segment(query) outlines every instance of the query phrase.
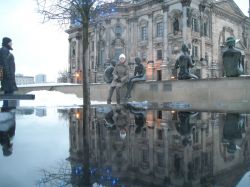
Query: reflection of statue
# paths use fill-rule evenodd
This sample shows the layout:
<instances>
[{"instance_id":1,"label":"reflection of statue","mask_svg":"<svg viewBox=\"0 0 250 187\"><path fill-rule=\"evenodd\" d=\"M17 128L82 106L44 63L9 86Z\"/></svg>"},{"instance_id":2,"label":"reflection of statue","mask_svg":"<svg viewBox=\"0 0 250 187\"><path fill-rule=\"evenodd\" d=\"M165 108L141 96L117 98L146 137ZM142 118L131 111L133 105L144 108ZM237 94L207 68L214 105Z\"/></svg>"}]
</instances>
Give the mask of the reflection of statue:
<instances>
[{"instance_id":1,"label":"reflection of statue","mask_svg":"<svg viewBox=\"0 0 250 187\"><path fill-rule=\"evenodd\" d=\"M228 37L226 41L226 44L228 48L223 52L223 60L224 72L227 77L237 77L243 74L243 59L240 51L236 49L235 48L235 38L233 37Z\"/></svg>"},{"instance_id":2,"label":"reflection of statue","mask_svg":"<svg viewBox=\"0 0 250 187\"><path fill-rule=\"evenodd\" d=\"M181 68L178 74L178 78L179 80L186 79L197 79L199 78L195 75L190 73L189 70L190 68L194 66L194 65L191 58L189 54L189 52L188 48L186 44L183 44L182 47L182 53L177 59L175 65L175 69Z\"/></svg>"},{"instance_id":3,"label":"reflection of statue","mask_svg":"<svg viewBox=\"0 0 250 187\"><path fill-rule=\"evenodd\" d=\"M3 154L4 156L8 156L12 154L12 140L15 134L15 125L16 127L15 120L15 113L11 112L10 113L7 109L6 111L2 109L2 112L0 112L0 143L2 147Z\"/></svg>"},{"instance_id":4,"label":"reflection of statue","mask_svg":"<svg viewBox=\"0 0 250 187\"><path fill-rule=\"evenodd\" d=\"M113 71L116 64L116 61L115 60L111 60L110 64L111 65L107 67L104 72L104 81L107 83L111 83L113 80Z\"/></svg>"},{"instance_id":5,"label":"reflection of statue","mask_svg":"<svg viewBox=\"0 0 250 187\"><path fill-rule=\"evenodd\" d=\"M146 122L145 113L145 111L137 110L133 110L132 106L131 108L129 108L131 113L134 114L135 124L136 126L135 133L138 134L142 131L141 130Z\"/></svg>"},{"instance_id":6,"label":"reflection of statue","mask_svg":"<svg viewBox=\"0 0 250 187\"><path fill-rule=\"evenodd\" d=\"M190 139L191 129L193 125L194 124L190 124L190 118L191 118L197 115L199 113L194 113L182 111L179 111L178 114L178 123L176 123L176 127L177 131L181 134L180 135L184 137L182 141L183 146L185 146L190 143L191 143L191 137Z\"/></svg>"},{"instance_id":7,"label":"reflection of statue","mask_svg":"<svg viewBox=\"0 0 250 187\"><path fill-rule=\"evenodd\" d=\"M243 117L241 114L233 113L228 113L226 114L225 123L223 127L223 139L228 143L227 147L227 151L230 153L234 153L235 152L237 147L236 142L238 140L242 139L242 134L244 131L245 126Z\"/></svg>"},{"instance_id":8,"label":"reflection of statue","mask_svg":"<svg viewBox=\"0 0 250 187\"><path fill-rule=\"evenodd\" d=\"M114 114L113 110L110 110L105 116L105 120L104 118L105 122L105 126L109 128L111 128L115 127L115 123L113 118Z\"/></svg>"}]
</instances>

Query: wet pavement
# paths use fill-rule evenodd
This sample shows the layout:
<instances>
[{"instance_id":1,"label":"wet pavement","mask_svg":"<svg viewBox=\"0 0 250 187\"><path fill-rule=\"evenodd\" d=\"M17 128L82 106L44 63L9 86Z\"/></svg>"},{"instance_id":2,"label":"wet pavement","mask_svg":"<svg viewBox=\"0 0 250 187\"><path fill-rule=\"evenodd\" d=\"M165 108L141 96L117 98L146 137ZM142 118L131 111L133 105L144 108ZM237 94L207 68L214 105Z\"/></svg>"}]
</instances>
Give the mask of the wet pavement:
<instances>
[{"instance_id":1,"label":"wet pavement","mask_svg":"<svg viewBox=\"0 0 250 187\"><path fill-rule=\"evenodd\" d=\"M92 186L137 187L193 186L244 187L250 186L250 114L244 113L186 111L156 110L149 110L126 106L103 105L86 110L79 108L20 108L9 111L0 112L0 141L2 150L0 154L0 187L67 186L87 187Z\"/></svg>"}]
</instances>

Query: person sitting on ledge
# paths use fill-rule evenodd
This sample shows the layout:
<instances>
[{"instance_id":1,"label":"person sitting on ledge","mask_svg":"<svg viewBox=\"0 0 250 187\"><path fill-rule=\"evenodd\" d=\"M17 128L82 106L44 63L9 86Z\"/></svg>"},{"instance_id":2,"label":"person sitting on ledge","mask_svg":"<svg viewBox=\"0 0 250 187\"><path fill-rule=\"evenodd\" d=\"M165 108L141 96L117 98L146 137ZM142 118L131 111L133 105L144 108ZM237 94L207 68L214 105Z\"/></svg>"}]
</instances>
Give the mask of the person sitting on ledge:
<instances>
[{"instance_id":1,"label":"person sitting on ledge","mask_svg":"<svg viewBox=\"0 0 250 187\"><path fill-rule=\"evenodd\" d=\"M182 47L182 53L177 59L175 65L175 69L181 68L178 74L178 80L189 79L197 79L199 78L195 75L190 73L190 67L191 69L194 65L194 63L192 61L191 57L190 57L188 48L186 44L183 44Z\"/></svg>"},{"instance_id":2,"label":"person sitting on ledge","mask_svg":"<svg viewBox=\"0 0 250 187\"><path fill-rule=\"evenodd\" d=\"M234 37L228 37L226 41L227 48L223 53L222 57L223 59L224 75L227 77L238 77L243 74L244 70L243 69L243 60L242 55L240 50L236 49L235 50L235 46L236 42Z\"/></svg>"},{"instance_id":3,"label":"person sitting on ledge","mask_svg":"<svg viewBox=\"0 0 250 187\"><path fill-rule=\"evenodd\" d=\"M134 76L130 78L130 79L127 86L127 90L126 97L127 99L131 97L131 91L135 82L143 80L146 80L145 72L145 68L141 62L141 59L138 57L136 57L135 60L136 66L134 70Z\"/></svg>"},{"instance_id":4,"label":"person sitting on ledge","mask_svg":"<svg viewBox=\"0 0 250 187\"><path fill-rule=\"evenodd\" d=\"M127 63L126 62L126 58L124 54L121 54L119 57L119 61L116 65L113 71L113 81L112 81L110 86L108 95L107 104L111 104L111 99L114 91L116 88L116 96L117 104L120 104L121 90L122 86L127 83L129 76L129 67Z\"/></svg>"}]
</instances>

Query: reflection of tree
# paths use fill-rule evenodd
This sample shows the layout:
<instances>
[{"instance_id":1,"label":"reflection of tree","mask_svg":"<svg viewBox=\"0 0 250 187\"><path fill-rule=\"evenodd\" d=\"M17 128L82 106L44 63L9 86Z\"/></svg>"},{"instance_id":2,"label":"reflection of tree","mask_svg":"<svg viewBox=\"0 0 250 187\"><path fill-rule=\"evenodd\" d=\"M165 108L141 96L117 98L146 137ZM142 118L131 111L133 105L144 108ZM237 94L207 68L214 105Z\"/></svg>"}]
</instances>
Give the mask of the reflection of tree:
<instances>
[{"instance_id":1,"label":"reflection of tree","mask_svg":"<svg viewBox=\"0 0 250 187\"><path fill-rule=\"evenodd\" d=\"M75 113L75 119L77 122L77 132L81 139L77 141L80 142L81 147L78 148L76 155L74 155L74 158L68 158L68 162L63 163L57 168L52 171L46 169L42 169L41 172L42 177L38 183L39 186L72 186L70 185L77 186L90 186L90 174L91 172L89 168L89 144L88 140L89 136L89 130L88 126L89 122L89 108L85 106L83 109L73 109L72 114Z\"/></svg>"},{"instance_id":2,"label":"reflection of tree","mask_svg":"<svg viewBox=\"0 0 250 187\"><path fill-rule=\"evenodd\" d=\"M68 186L73 183L71 183L71 173L70 166L69 162L65 161L64 161L59 164L59 167L52 170L51 171L43 169L40 170L42 177L37 183L38 186Z\"/></svg>"},{"instance_id":3,"label":"reflection of tree","mask_svg":"<svg viewBox=\"0 0 250 187\"><path fill-rule=\"evenodd\" d=\"M66 120L70 119L69 118L69 109L59 109L57 110L59 117L59 119Z\"/></svg>"}]
</instances>

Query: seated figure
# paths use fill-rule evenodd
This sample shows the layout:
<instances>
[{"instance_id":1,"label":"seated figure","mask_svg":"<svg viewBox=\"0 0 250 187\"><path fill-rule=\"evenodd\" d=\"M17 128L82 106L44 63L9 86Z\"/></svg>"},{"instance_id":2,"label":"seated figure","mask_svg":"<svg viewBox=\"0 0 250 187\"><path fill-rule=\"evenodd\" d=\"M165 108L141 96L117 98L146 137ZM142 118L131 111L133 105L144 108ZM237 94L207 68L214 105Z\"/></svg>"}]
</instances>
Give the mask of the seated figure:
<instances>
[{"instance_id":1,"label":"seated figure","mask_svg":"<svg viewBox=\"0 0 250 187\"><path fill-rule=\"evenodd\" d=\"M104 71L104 77L103 77L105 82L107 83L111 83L113 80L113 71L116 64L116 60L111 60L110 64Z\"/></svg>"},{"instance_id":2,"label":"seated figure","mask_svg":"<svg viewBox=\"0 0 250 187\"><path fill-rule=\"evenodd\" d=\"M242 55L240 50L236 49L235 48L235 38L233 37L228 37L226 41L227 48L223 53L223 57L222 55L223 61L224 73L226 77L237 77L243 74L243 60Z\"/></svg>"},{"instance_id":3,"label":"seated figure","mask_svg":"<svg viewBox=\"0 0 250 187\"><path fill-rule=\"evenodd\" d=\"M141 59L138 57L135 58L135 63L136 65L134 71L134 76L130 78L129 83L128 81L127 89L126 98L130 98L131 96L131 91L135 82L143 80L146 80L145 72L146 72L144 65L141 63Z\"/></svg>"},{"instance_id":4,"label":"seated figure","mask_svg":"<svg viewBox=\"0 0 250 187\"><path fill-rule=\"evenodd\" d=\"M190 73L190 67L191 69L194 65L194 63L192 61L191 57L190 57L188 48L186 44L183 44L182 47L182 53L177 59L175 65L175 69L181 68L180 69L178 74L178 78L179 80L188 79L197 79L199 78L195 75Z\"/></svg>"}]
</instances>

